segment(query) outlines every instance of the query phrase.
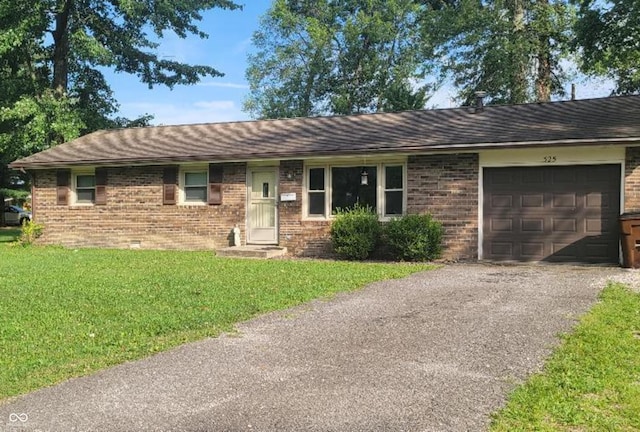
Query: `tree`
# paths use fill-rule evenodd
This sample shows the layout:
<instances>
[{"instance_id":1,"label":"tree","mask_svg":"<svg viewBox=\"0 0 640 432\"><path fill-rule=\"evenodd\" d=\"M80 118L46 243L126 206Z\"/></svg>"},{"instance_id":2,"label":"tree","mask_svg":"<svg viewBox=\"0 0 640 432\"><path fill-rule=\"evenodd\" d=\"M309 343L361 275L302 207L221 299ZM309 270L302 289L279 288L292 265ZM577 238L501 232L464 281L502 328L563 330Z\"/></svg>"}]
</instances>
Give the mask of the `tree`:
<instances>
[{"instance_id":1,"label":"tree","mask_svg":"<svg viewBox=\"0 0 640 432\"><path fill-rule=\"evenodd\" d=\"M418 22L422 6L414 0L276 0L263 18L252 40L258 52L249 56L247 75L251 90L250 95L245 102L245 110L259 118L273 118L397 110L423 107L429 87L422 82L426 72L424 61L427 44L421 42Z\"/></svg>"},{"instance_id":2,"label":"tree","mask_svg":"<svg viewBox=\"0 0 640 432\"><path fill-rule=\"evenodd\" d=\"M584 73L612 78L616 84L613 94L628 94L640 92L640 46L638 42L640 38L640 0L611 0L604 2L598 2L591 0L582 0L580 4L578 20L576 26L576 34L577 46L581 51L581 68Z\"/></svg>"},{"instance_id":3,"label":"tree","mask_svg":"<svg viewBox=\"0 0 640 432\"><path fill-rule=\"evenodd\" d=\"M484 2L473 0L459 0L444 4L429 13L427 19L430 24L426 29L434 34L440 34L439 51L444 61L443 71L453 77L454 85L459 89L459 98L465 103L470 103L476 91L486 91L491 103L522 103L534 101L549 101L552 95L562 95L566 77L560 63L568 56L573 18L573 8L562 0L495 0Z\"/></svg>"},{"instance_id":4,"label":"tree","mask_svg":"<svg viewBox=\"0 0 640 432\"><path fill-rule=\"evenodd\" d=\"M102 73L104 68L136 75L151 88L159 84L169 86L195 83L204 76L218 76L223 75L212 67L204 65L190 65L162 58L157 52L158 45L148 33L160 38L169 31L183 38L192 33L203 38L208 36L195 26L204 10L215 8L235 9L240 6L228 0L0 0L0 188L7 184L9 175L5 163L98 129L147 124L151 117L146 116L133 120L115 117L118 105Z\"/></svg>"}]
</instances>

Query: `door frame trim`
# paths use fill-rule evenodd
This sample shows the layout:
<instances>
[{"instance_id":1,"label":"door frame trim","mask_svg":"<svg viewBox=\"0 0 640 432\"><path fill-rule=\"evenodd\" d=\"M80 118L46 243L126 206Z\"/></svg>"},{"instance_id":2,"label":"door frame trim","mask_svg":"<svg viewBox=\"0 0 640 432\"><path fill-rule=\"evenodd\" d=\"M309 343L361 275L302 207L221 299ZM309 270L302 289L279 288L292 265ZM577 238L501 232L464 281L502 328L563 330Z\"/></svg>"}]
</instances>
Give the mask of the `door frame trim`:
<instances>
[{"instance_id":1,"label":"door frame trim","mask_svg":"<svg viewBox=\"0 0 640 432\"><path fill-rule=\"evenodd\" d=\"M270 165L268 166L254 166L248 165L246 172L246 195L245 210L246 217L245 222L246 244L265 245L279 245L279 213L278 202L279 180L279 166ZM274 186L275 214L275 241L256 241L250 239L251 234L250 215L251 195L252 189L253 173L256 172L266 172L273 173L275 182Z\"/></svg>"}]
</instances>

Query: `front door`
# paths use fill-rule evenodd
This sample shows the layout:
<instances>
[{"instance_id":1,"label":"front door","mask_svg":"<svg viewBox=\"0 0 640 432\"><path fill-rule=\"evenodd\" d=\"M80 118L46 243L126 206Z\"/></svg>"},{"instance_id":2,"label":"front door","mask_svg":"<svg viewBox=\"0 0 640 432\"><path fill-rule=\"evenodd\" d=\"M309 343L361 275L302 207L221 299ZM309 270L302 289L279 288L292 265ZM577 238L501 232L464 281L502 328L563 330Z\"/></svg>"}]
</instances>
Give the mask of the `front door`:
<instances>
[{"instance_id":1,"label":"front door","mask_svg":"<svg viewBox=\"0 0 640 432\"><path fill-rule=\"evenodd\" d=\"M276 186L277 173L276 169L270 168L263 168L251 170L248 182L249 211L248 212L248 243L267 244L277 244L277 209Z\"/></svg>"}]
</instances>

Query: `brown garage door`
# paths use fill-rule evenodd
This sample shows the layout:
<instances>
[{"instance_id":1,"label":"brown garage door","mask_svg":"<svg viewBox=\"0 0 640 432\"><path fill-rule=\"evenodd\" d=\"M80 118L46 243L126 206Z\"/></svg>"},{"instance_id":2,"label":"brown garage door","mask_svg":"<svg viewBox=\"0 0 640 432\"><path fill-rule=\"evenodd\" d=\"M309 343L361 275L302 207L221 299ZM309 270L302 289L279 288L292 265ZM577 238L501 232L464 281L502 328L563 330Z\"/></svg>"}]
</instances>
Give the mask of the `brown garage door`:
<instances>
[{"instance_id":1,"label":"brown garage door","mask_svg":"<svg viewBox=\"0 0 640 432\"><path fill-rule=\"evenodd\" d=\"M483 216L483 257L488 260L553 261L599 263L618 263L618 220L620 197L620 165L590 165L577 166L485 168L483 172L484 193Z\"/></svg>"}]
</instances>

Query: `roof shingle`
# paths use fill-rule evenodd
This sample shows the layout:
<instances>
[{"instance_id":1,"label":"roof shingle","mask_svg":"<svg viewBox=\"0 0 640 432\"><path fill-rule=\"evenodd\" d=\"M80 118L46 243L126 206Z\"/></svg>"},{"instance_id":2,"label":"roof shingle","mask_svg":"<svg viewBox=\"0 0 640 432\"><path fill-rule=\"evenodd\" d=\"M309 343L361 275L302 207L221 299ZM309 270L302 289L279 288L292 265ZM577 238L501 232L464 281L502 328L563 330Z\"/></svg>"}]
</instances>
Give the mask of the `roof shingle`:
<instances>
[{"instance_id":1,"label":"roof shingle","mask_svg":"<svg viewBox=\"0 0 640 432\"><path fill-rule=\"evenodd\" d=\"M640 140L640 95L597 99L484 107L483 111L475 113L470 107L329 117L320 117L138 128L98 131L14 162L10 166L14 168L39 168L60 166L149 164L190 161L217 161L285 158L395 152L404 153L449 150L467 151L472 149L523 146L602 143Z\"/></svg>"}]
</instances>

